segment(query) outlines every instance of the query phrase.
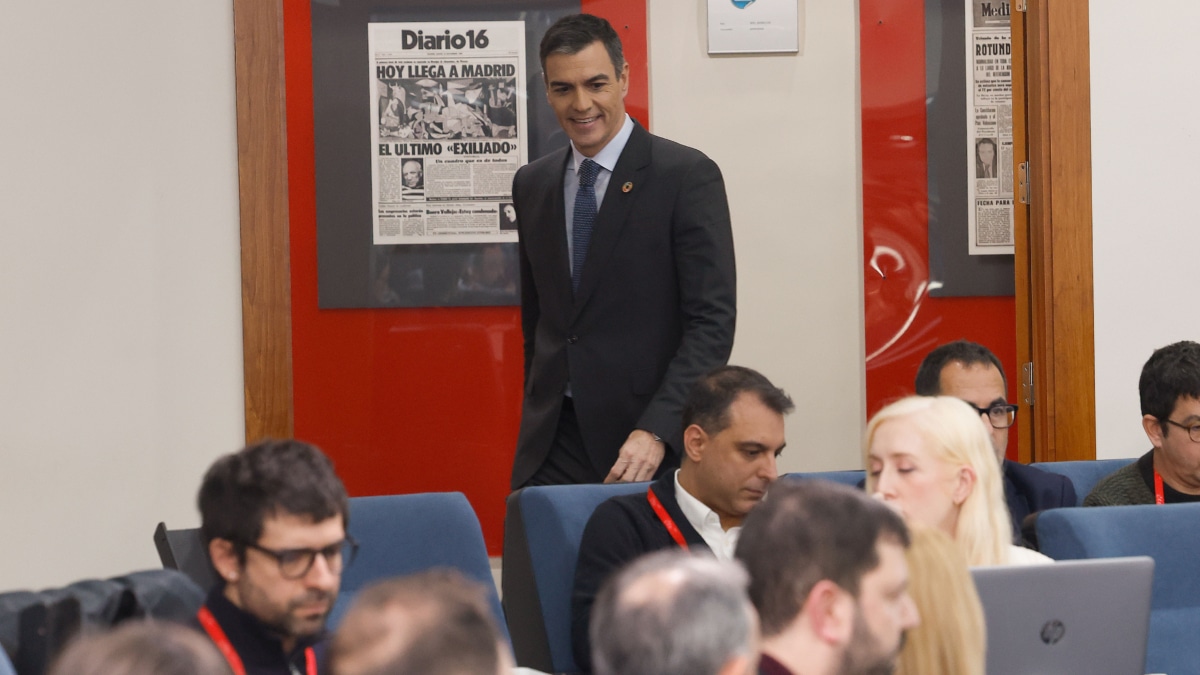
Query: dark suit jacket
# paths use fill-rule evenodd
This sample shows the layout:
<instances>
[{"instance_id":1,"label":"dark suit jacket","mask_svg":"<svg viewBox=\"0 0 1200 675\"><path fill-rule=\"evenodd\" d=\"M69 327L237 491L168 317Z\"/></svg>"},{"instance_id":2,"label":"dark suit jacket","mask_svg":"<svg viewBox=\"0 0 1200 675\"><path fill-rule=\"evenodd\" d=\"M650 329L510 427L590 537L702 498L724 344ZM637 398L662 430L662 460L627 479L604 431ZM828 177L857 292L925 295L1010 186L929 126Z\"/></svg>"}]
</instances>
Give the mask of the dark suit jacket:
<instances>
[{"instance_id":1,"label":"dark suit jacket","mask_svg":"<svg viewBox=\"0 0 1200 675\"><path fill-rule=\"evenodd\" d=\"M1003 463L1003 477L1006 501L1011 515L1015 536L1019 537L1021 533L1021 524L1029 514L1047 509L1077 506L1077 498L1073 483L1067 477L1006 459Z\"/></svg>"},{"instance_id":2,"label":"dark suit jacket","mask_svg":"<svg viewBox=\"0 0 1200 675\"><path fill-rule=\"evenodd\" d=\"M513 197L518 216L526 386L511 487L518 488L540 467L550 449L568 381L584 445L593 465L603 476L616 460L619 449L633 429L642 429L659 435L668 444L668 463L682 446L681 409L689 387L699 377L727 361L733 342L736 311L735 266L729 212L723 181L717 165L699 151L652 135L636 125L609 180L595 224L578 291L572 292L565 228L564 175L571 148L556 151L519 169L514 180Z\"/></svg>"}]
</instances>

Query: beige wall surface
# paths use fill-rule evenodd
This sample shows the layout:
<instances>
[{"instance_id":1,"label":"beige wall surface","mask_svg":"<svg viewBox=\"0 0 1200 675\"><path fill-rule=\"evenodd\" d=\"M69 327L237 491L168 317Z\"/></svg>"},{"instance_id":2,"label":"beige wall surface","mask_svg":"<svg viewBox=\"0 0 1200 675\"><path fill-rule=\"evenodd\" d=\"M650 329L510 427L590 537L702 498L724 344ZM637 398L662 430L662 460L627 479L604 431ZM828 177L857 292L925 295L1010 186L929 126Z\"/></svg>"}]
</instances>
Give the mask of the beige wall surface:
<instances>
[{"instance_id":1,"label":"beige wall surface","mask_svg":"<svg viewBox=\"0 0 1200 675\"><path fill-rule=\"evenodd\" d=\"M857 3L846 0L801 0L801 50L800 54L708 56L705 0L650 0L648 17L652 132L703 150L721 166L730 200L738 265L738 328L731 362L757 368L790 393L798 406L787 425L789 444L780 462L781 472L861 468L860 437L865 418L860 125Z\"/></svg>"},{"instance_id":2,"label":"beige wall surface","mask_svg":"<svg viewBox=\"0 0 1200 675\"><path fill-rule=\"evenodd\" d=\"M1200 97L1192 78L1193 27L1200 24L1200 4L1184 0L1164 0L1132 6L1113 0L1090 1L1093 188L1093 228L1097 454L1100 459L1139 456L1151 447L1141 426L1138 380L1142 366L1156 348L1181 340L1200 340L1200 313L1195 311L1200 238L1197 234L1195 193L1200 181L1200 142L1195 119Z\"/></svg>"},{"instance_id":3,"label":"beige wall surface","mask_svg":"<svg viewBox=\"0 0 1200 675\"><path fill-rule=\"evenodd\" d=\"M208 0L129 0L123 1L6 2L0 12L0 48L4 109L0 131L0 423L0 590L59 585L81 578L112 575L159 565L151 534L159 519L179 527L199 523L193 502L200 475L216 454L240 447L243 429L238 216L231 3Z\"/></svg>"}]
</instances>

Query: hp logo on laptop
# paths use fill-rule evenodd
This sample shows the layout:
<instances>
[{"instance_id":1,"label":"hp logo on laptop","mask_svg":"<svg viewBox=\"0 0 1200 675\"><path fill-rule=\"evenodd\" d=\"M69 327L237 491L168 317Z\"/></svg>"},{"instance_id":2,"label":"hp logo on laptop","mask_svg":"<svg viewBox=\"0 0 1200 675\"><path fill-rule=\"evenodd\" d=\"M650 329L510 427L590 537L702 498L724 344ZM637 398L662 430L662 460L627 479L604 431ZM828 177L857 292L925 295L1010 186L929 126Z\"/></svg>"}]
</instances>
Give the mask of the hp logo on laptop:
<instances>
[{"instance_id":1,"label":"hp logo on laptop","mask_svg":"<svg viewBox=\"0 0 1200 675\"><path fill-rule=\"evenodd\" d=\"M1047 622L1042 627L1040 636L1042 641L1047 645L1053 645L1059 642L1065 634L1065 626L1062 621L1054 619Z\"/></svg>"}]
</instances>

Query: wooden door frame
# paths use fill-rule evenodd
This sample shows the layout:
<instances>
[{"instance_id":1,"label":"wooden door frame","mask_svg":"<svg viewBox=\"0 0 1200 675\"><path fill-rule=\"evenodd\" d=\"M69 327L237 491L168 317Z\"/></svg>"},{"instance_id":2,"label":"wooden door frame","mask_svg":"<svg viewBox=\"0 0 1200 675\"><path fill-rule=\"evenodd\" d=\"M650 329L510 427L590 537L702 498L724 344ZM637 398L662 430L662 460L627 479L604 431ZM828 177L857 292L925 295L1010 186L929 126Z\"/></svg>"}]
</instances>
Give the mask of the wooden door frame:
<instances>
[{"instance_id":1,"label":"wooden door frame","mask_svg":"<svg viewBox=\"0 0 1200 675\"><path fill-rule=\"evenodd\" d=\"M290 277L287 145L283 0L233 0L239 189L240 201L245 430L247 444L266 437L284 438L293 436Z\"/></svg>"},{"instance_id":2,"label":"wooden door frame","mask_svg":"<svg viewBox=\"0 0 1200 675\"><path fill-rule=\"evenodd\" d=\"M1024 380L1023 365L1033 363L1032 388L1017 382L1025 423L1019 428L1019 459L1026 462L1095 459L1095 363L1092 252L1092 217L1090 111L1090 61L1087 0L1028 0L1026 11L1013 13L1014 167L1027 160L1030 166L1029 208L1017 208L1015 246L1018 372Z\"/></svg>"}]
</instances>

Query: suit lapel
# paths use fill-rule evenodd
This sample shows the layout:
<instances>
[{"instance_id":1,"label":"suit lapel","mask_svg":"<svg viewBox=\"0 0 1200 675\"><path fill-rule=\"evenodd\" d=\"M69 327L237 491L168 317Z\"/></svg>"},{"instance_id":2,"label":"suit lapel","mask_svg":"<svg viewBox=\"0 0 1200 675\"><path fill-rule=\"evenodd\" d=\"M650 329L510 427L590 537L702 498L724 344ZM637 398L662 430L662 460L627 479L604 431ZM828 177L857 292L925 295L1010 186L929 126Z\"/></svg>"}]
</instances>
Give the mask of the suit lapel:
<instances>
[{"instance_id":1,"label":"suit lapel","mask_svg":"<svg viewBox=\"0 0 1200 675\"><path fill-rule=\"evenodd\" d=\"M549 163L548 168L556 173L535 184L549 185L549 190L542 196L541 206L543 217L535 219L540 228L538 236L540 246L545 247L548 251L536 259L548 261L549 287L541 292L551 292L556 296L553 304L560 307L570 307L574 301L572 293L570 267L565 225L564 184L564 176L570 153L570 145L560 152L559 161Z\"/></svg>"},{"instance_id":2,"label":"suit lapel","mask_svg":"<svg viewBox=\"0 0 1200 675\"><path fill-rule=\"evenodd\" d=\"M611 175L594 227L578 290L575 294L574 313L576 317L594 289L614 250L628 221L628 215L638 192L639 185L651 162L650 135L637 123ZM624 186L630 183L632 187L627 193Z\"/></svg>"}]
</instances>

